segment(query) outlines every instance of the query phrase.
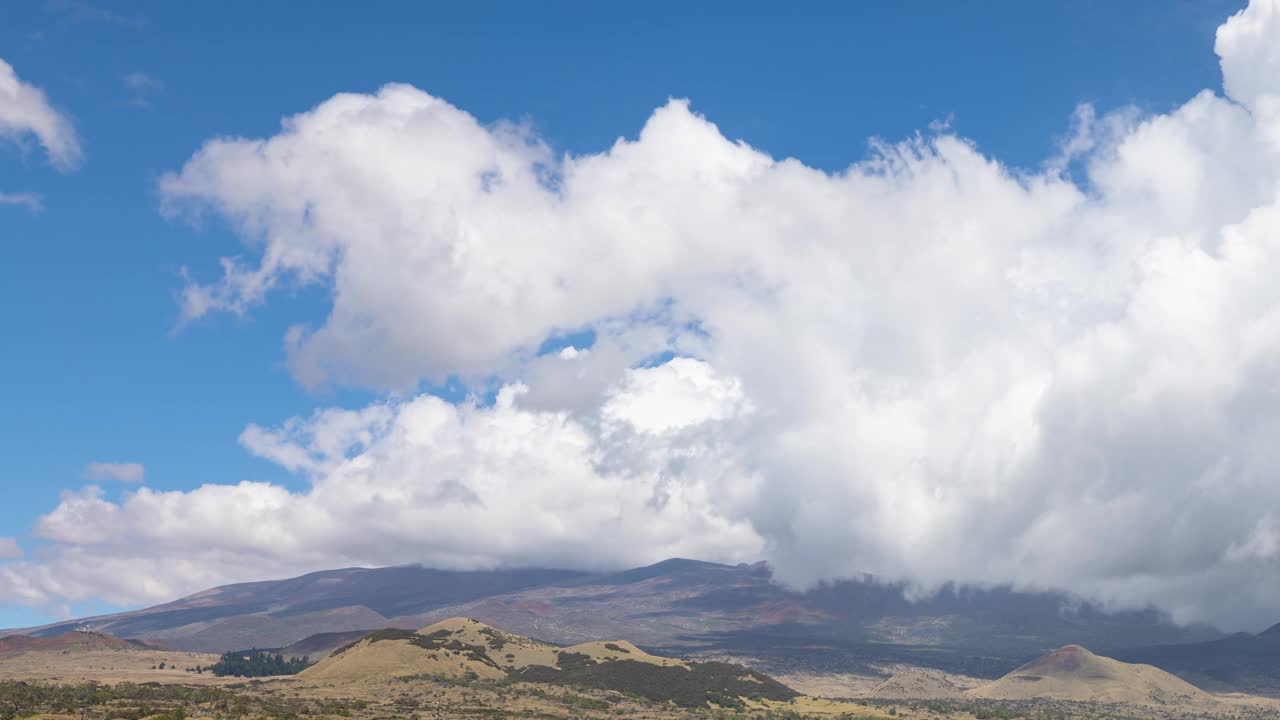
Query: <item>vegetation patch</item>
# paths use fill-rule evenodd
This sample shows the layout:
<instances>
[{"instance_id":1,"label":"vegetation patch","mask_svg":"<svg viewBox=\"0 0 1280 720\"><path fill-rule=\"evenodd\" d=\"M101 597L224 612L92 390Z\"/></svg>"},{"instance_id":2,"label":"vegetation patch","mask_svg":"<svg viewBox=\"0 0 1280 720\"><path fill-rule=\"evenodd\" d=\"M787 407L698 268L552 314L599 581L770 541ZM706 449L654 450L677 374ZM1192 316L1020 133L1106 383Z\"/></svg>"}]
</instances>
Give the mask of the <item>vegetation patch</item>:
<instances>
[{"instance_id":1,"label":"vegetation patch","mask_svg":"<svg viewBox=\"0 0 1280 720\"><path fill-rule=\"evenodd\" d=\"M754 700L788 701L799 696L797 692L768 676L731 664L719 662L692 663L687 666L664 666L632 660L621 660L599 663L585 654L562 653L557 668L535 666L509 671L513 679L616 691L636 695L652 701L670 702L683 707L705 707L709 702L724 707L736 707L732 699L745 697Z\"/></svg>"},{"instance_id":2,"label":"vegetation patch","mask_svg":"<svg viewBox=\"0 0 1280 720\"><path fill-rule=\"evenodd\" d=\"M485 627L480 632L488 637L488 645L490 649L497 650L502 650L507 643L506 635L492 628Z\"/></svg>"},{"instance_id":3,"label":"vegetation patch","mask_svg":"<svg viewBox=\"0 0 1280 720\"><path fill-rule=\"evenodd\" d=\"M330 657L336 657L366 641L373 642L377 642L389 640L411 640L418 636L414 631L392 628L385 629L376 631L360 638L339 648L332 653Z\"/></svg>"},{"instance_id":4,"label":"vegetation patch","mask_svg":"<svg viewBox=\"0 0 1280 720\"><path fill-rule=\"evenodd\" d=\"M363 701L264 697L236 694L226 689L150 683L109 685L89 683L63 685L6 681L0 681L0 720L10 720L42 714L75 715L85 716L86 711L92 711L91 717L120 720L182 720L189 716L212 717L244 717L248 716L286 718L314 715L346 717L367 704Z\"/></svg>"},{"instance_id":5,"label":"vegetation patch","mask_svg":"<svg viewBox=\"0 0 1280 720\"><path fill-rule=\"evenodd\" d=\"M486 647L479 645L472 645L452 638L455 632L445 629L439 630L424 634L402 629L388 628L370 634L335 651L330 657L338 656L363 642L374 643L386 641L407 641L414 646L429 651L451 651L471 660L485 664L495 668L500 668L499 663L489 656ZM493 649L501 649L506 643L494 630L492 635L486 632L490 637L488 645ZM498 638L495 644L495 634Z\"/></svg>"},{"instance_id":6,"label":"vegetation patch","mask_svg":"<svg viewBox=\"0 0 1280 720\"><path fill-rule=\"evenodd\" d=\"M500 668L499 664L489 656L485 647L477 645L471 645L458 640L451 639L451 633L447 631L438 631L425 635L414 634L410 641L414 646L429 650L446 650L462 655L468 659L488 665L495 668Z\"/></svg>"},{"instance_id":7,"label":"vegetation patch","mask_svg":"<svg viewBox=\"0 0 1280 720\"><path fill-rule=\"evenodd\" d=\"M279 654L252 651L247 653L224 653L218 662L208 668L216 676L260 677L294 675L300 672L312 664L307 657L287 659Z\"/></svg>"},{"instance_id":8,"label":"vegetation patch","mask_svg":"<svg viewBox=\"0 0 1280 720\"><path fill-rule=\"evenodd\" d=\"M436 641L453 636L454 632L446 629L440 629L427 634L415 633L408 633L412 640Z\"/></svg>"},{"instance_id":9,"label":"vegetation patch","mask_svg":"<svg viewBox=\"0 0 1280 720\"><path fill-rule=\"evenodd\" d=\"M595 698L569 693L559 694L533 689L529 689L527 694L557 703L566 706L582 709L599 711L611 709L622 700L622 696L613 696L606 698Z\"/></svg>"}]
</instances>

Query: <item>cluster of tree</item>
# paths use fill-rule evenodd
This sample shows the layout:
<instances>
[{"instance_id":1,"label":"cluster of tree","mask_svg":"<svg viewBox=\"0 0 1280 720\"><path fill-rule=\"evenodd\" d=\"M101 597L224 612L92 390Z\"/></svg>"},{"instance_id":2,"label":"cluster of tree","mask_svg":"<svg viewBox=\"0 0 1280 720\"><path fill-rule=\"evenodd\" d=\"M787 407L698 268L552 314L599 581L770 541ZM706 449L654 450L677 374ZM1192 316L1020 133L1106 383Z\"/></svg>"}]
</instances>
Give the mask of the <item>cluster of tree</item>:
<instances>
[{"instance_id":1,"label":"cluster of tree","mask_svg":"<svg viewBox=\"0 0 1280 720\"><path fill-rule=\"evenodd\" d=\"M250 652L235 652L223 654L218 662L207 669L217 676L259 677L297 674L312 664L308 657L296 658L286 658L280 654L252 651Z\"/></svg>"},{"instance_id":2,"label":"cluster of tree","mask_svg":"<svg viewBox=\"0 0 1280 720\"><path fill-rule=\"evenodd\" d=\"M515 679L529 682L579 686L636 695L657 702L672 702L679 706L688 708L705 707L709 701L723 708L736 709L739 704L745 708L747 704L734 700L741 698L789 701L800 694L769 676L735 665L714 661L689 663L685 666L662 666L634 660L597 661L584 654L564 652L559 655L556 668L536 665L507 671Z\"/></svg>"}]
</instances>

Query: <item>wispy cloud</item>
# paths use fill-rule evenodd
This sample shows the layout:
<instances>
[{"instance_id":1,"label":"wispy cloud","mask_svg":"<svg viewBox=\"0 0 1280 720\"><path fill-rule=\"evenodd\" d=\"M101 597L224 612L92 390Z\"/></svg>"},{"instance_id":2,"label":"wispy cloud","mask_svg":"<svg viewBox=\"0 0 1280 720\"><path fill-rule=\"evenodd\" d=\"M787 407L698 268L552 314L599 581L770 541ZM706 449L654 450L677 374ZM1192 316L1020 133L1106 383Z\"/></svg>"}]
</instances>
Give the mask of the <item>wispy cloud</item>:
<instances>
[{"instance_id":1,"label":"wispy cloud","mask_svg":"<svg viewBox=\"0 0 1280 720\"><path fill-rule=\"evenodd\" d=\"M133 72L121 77L121 85L129 94L122 104L129 107L148 109L152 106L152 98L164 93L164 83L157 78L144 72Z\"/></svg>"},{"instance_id":2,"label":"wispy cloud","mask_svg":"<svg viewBox=\"0 0 1280 720\"><path fill-rule=\"evenodd\" d=\"M28 192L12 193L8 193L0 192L0 205L24 206L33 213L37 213L43 211L43 205L42 198L37 194Z\"/></svg>"},{"instance_id":3,"label":"wispy cloud","mask_svg":"<svg viewBox=\"0 0 1280 720\"><path fill-rule=\"evenodd\" d=\"M75 22L108 24L138 31L145 29L147 23L145 17L138 15L130 15L122 14L78 0L47 0L46 7L49 11L57 13Z\"/></svg>"},{"instance_id":4,"label":"wispy cloud","mask_svg":"<svg viewBox=\"0 0 1280 720\"><path fill-rule=\"evenodd\" d=\"M94 480L113 480L128 483L142 483L145 475L145 467L140 463L133 462L125 463L101 462L91 462L85 467L84 474L87 479Z\"/></svg>"}]
</instances>

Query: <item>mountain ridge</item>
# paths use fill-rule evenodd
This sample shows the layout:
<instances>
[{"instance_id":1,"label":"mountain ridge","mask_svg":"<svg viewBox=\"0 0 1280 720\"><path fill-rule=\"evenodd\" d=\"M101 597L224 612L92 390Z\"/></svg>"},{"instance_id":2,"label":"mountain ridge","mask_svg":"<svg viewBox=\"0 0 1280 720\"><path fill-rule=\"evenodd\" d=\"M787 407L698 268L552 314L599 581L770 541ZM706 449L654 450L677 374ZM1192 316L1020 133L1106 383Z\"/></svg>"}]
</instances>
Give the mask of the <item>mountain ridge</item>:
<instances>
[{"instance_id":1,"label":"mountain ridge","mask_svg":"<svg viewBox=\"0 0 1280 720\"><path fill-rule=\"evenodd\" d=\"M1280 635L1279 626L1273 626L1257 634L1237 633L1218 639L1197 643L1163 644L1116 650L1112 655L1119 660L1153 665L1208 690L1223 691L1236 691L1280 698Z\"/></svg>"},{"instance_id":2,"label":"mountain ridge","mask_svg":"<svg viewBox=\"0 0 1280 720\"><path fill-rule=\"evenodd\" d=\"M868 578L828 583L800 593L777 584L766 564L727 565L676 557L653 565L603 573L556 570L447 571L413 566L332 569L283 580L226 585L148 608L87 619L95 629L177 650L220 652L251 647L285 648L317 636L350 636L387 627L414 630L451 616L473 617L509 631L563 646L604 637L626 637L647 650L684 656L733 656L754 658L764 667L857 667L879 661L921 665L982 677L995 677L1046 648L1077 641L1107 648L1219 639L1223 634L1209 628L1180 628L1152 610L1110 613L1062 594L1018 592L1007 588L975 589L945 586L929 598L909 600L904 586ZM85 621L70 621L0 634L58 635Z\"/></svg>"}]
</instances>

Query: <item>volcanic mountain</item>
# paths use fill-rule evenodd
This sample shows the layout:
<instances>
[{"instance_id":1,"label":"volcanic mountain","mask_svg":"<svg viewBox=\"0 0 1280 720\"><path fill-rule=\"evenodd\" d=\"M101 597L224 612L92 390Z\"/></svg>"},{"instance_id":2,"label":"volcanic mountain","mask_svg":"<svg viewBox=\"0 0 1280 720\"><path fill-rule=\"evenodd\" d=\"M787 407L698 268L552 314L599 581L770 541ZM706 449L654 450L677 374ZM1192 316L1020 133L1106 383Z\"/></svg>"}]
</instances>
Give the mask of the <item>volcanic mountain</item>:
<instances>
[{"instance_id":1,"label":"volcanic mountain","mask_svg":"<svg viewBox=\"0 0 1280 720\"><path fill-rule=\"evenodd\" d=\"M425 676L519 681L579 686L636 694L652 700L690 707L705 707L706 703L741 697L787 701L799 694L766 675L722 662L690 662L649 655L626 641L594 642L562 648L503 632L471 619L451 618L417 631L381 630L338 650L298 675L298 681L336 686Z\"/></svg>"},{"instance_id":2,"label":"volcanic mountain","mask_svg":"<svg viewBox=\"0 0 1280 720\"><path fill-rule=\"evenodd\" d=\"M1205 689L1215 691L1235 691L1275 697L1280 697L1280 624L1258 634L1240 633L1216 640L1197 643L1169 644L1119 650L1111 653L1113 658L1127 662L1146 663L1164 670Z\"/></svg>"},{"instance_id":3,"label":"volcanic mountain","mask_svg":"<svg viewBox=\"0 0 1280 720\"><path fill-rule=\"evenodd\" d=\"M1158 705L1179 705L1213 703L1215 698L1198 688L1160 669L1147 665L1125 663L1097 655L1078 645L1070 645L1058 649L1020 667L996 681L970 691L970 695L981 698L1007 700L1025 700L1039 698L1059 700Z\"/></svg>"},{"instance_id":4,"label":"volcanic mountain","mask_svg":"<svg viewBox=\"0 0 1280 720\"><path fill-rule=\"evenodd\" d=\"M220 652L250 648L285 648L304 641L297 654L317 655L379 628L417 629L447 617L466 616L539 640L567 646L604 637L625 637L654 652L685 657L728 655L754 658L772 673L797 669L877 672L870 663L922 665L971 676L997 677L1041 649L1076 641L1107 649L1211 640L1223 635L1209 627L1178 627L1153 610L1110 613L1062 594L1017 592L1007 588L945 587L929 598L909 600L905 587L867 577L825 584L801 593L774 582L770 568L763 564L728 565L677 559L621 572L595 573L558 570L447 571L411 566L323 571L291 579L222 586L151 608L90 619L95 629L177 650ZM64 633L77 625L71 622L15 631L44 637Z\"/></svg>"}]
</instances>

